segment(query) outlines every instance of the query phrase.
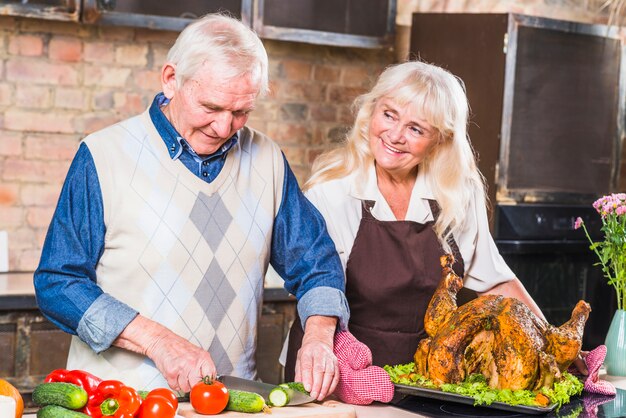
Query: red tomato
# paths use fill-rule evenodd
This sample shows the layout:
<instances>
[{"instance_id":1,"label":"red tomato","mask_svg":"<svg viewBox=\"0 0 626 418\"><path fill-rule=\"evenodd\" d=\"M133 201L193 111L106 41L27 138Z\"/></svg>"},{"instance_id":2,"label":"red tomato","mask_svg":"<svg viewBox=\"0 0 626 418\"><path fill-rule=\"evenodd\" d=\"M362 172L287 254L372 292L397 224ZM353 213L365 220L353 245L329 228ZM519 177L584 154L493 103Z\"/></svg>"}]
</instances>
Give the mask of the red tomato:
<instances>
[{"instance_id":1,"label":"red tomato","mask_svg":"<svg viewBox=\"0 0 626 418\"><path fill-rule=\"evenodd\" d=\"M142 402L139 411L139 418L173 418L176 416L176 412L177 408L169 401L162 397L151 397L153 398L148 398Z\"/></svg>"},{"instance_id":2,"label":"red tomato","mask_svg":"<svg viewBox=\"0 0 626 418\"><path fill-rule=\"evenodd\" d=\"M176 395L172 390L165 388L156 388L149 392L148 397L156 396L160 396L165 398L169 400L173 405L176 409L178 406L178 401Z\"/></svg>"},{"instance_id":3,"label":"red tomato","mask_svg":"<svg viewBox=\"0 0 626 418\"><path fill-rule=\"evenodd\" d=\"M142 403L139 410L138 418L175 418L178 406L178 402L175 394L170 390L166 388L158 388L149 392L146 398Z\"/></svg>"},{"instance_id":4,"label":"red tomato","mask_svg":"<svg viewBox=\"0 0 626 418\"><path fill-rule=\"evenodd\" d=\"M212 380L207 376L193 387L190 393L190 401L192 406L198 413L208 415L218 414L224 410L229 400L229 394L226 388L221 382Z\"/></svg>"}]
</instances>

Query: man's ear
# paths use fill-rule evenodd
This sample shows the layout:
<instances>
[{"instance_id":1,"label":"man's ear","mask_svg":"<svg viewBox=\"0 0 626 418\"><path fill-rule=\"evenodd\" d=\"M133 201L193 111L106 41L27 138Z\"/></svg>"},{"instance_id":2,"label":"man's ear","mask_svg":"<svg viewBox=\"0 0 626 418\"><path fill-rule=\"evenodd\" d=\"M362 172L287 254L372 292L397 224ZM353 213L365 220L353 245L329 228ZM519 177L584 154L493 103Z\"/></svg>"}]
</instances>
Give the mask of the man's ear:
<instances>
[{"instance_id":1,"label":"man's ear","mask_svg":"<svg viewBox=\"0 0 626 418\"><path fill-rule=\"evenodd\" d=\"M170 63L166 63L162 68L161 74L161 78L162 90L166 98L170 99L173 97L176 90L176 69L175 64Z\"/></svg>"}]
</instances>

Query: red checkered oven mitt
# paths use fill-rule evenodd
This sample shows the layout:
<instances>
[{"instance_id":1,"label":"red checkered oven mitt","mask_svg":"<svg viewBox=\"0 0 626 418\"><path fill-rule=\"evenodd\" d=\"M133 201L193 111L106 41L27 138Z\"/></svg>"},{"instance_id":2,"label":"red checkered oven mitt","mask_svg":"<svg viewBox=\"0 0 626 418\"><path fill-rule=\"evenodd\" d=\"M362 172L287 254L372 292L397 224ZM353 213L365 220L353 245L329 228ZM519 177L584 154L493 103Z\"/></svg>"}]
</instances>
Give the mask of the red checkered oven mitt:
<instances>
[{"instance_id":1,"label":"red checkered oven mitt","mask_svg":"<svg viewBox=\"0 0 626 418\"><path fill-rule=\"evenodd\" d=\"M334 353L337 357L340 374L340 380L334 393L344 402L357 405L367 405L375 401L390 402L394 394L394 387L389 376L382 368L372 365L372 355L370 349L364 344L359 341L348 331L341 331L335 335L334 344Z\"/></svg>"},{"instance_id":2,"label":"red checkered oven mitt","mask_svg":"<svg viewBox=\"0 0 626 418\"><path fill-rule=\"evenodd\" d=\"M598 374L606 356L607 349L605 345L601 345L589 352L585 359L588 370L588 376L584 384L584 390L590 393L594 393L604 395L616 395L616 388L609 382L604 380L600 380Z\"/></svg>"}]
</instances>

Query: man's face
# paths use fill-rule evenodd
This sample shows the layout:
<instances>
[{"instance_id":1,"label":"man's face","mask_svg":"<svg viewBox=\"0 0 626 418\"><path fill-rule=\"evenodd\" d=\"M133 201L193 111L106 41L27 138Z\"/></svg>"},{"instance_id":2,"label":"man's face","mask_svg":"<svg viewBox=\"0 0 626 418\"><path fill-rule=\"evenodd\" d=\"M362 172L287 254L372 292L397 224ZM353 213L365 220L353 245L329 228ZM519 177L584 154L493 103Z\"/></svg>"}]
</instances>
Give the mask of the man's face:
<instances>
[{"instance_id":1,"label":"man's face","mask_svg":"<svg viewBox=\"0 0 626 418\"><path fill-rule=\"evenodd\" d=\"M218 68L205 63L194 76L187 80L179 90L169 84L171 97L164 87L164 91L170 101L164 112L181 136L188 141L196 153L204 156L215 152L247 122L249 114L253 109L259 92L258 85L249 74L229 79L226 79Z\"/></svg>"}]
</instances>

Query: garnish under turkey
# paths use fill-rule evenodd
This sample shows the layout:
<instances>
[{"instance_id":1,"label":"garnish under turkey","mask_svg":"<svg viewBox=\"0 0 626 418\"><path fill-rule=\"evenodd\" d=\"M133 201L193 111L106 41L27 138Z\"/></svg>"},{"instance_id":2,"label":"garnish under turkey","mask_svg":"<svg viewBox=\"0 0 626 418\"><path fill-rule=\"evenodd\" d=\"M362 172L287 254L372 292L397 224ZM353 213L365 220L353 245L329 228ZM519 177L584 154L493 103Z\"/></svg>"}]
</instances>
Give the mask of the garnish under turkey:
<instances>
[{"instance_id":1,"label":"garnish under turkey","mask_svg":"<svg viewBox=\"0 0 626 418\"><path fill-rule=\"evenodd\" d=\"M509 298L498 295L483 295L459 307L456 303L456 295L463 285L462 279L454 273L452 266L454 259L452 255L441 256L442 280L430 302L424 320L425 329L429 337L421 340L414 356L416 373L430 379L437 385L463 382L471 373L481 373L487 378L490 387L501 389L523 389L536 390L542 387L551 388L554 381L560 380L562 374L579 355L585 323L591 310L589 304L582 300L578 302L572 313L571 319L559 327L552 326L532 313L526 305L514 298Z\"/></svg>"}]
</instances>

